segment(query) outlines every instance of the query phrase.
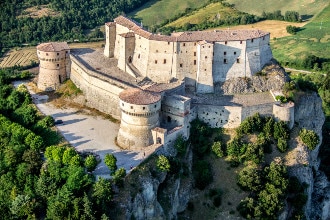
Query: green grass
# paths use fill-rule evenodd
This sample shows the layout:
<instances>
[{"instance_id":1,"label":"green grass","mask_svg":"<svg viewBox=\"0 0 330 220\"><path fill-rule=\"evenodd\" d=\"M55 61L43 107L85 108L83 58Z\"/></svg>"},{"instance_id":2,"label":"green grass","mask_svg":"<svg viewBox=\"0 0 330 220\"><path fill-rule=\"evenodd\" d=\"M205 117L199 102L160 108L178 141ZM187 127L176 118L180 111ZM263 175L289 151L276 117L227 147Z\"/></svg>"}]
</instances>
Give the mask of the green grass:
<instances>
[{"instance_id":1,"label":"green grass","mask_svg":"<svg viewBox=\"0 0 330 220\"><path fill-rule=\"evenodd\" d=\"M162 23L164 20L173 18L176 15L183 12L188 8L194 9L200 7L210 1L208 0L163 0L159 1L155 0L147 3L142 7L128 14L128 17L130 17L137 21L142 21L143 25L150 27Z\"/></svg>"},{"instance_id":2,"label":"green grass","mask_svg":"<svg viewBox=\"0 0 330 220\"><path fill-rule=\"evenodd\" d=\"M225 19L229 17L229 16L233 16L239 13L240 12L236 10L229 7L224 6L220 3L216 3L212 3L198 10L191 13L172 22L165 26L182 27L185 23L198 24L199 24L207 20L208 21L214 21L217 15L219 15L221 19Z\"/></svg>"},{"instance_id":3,"label":"green grass","mask_svg":"<svg viewBox=\"0 0 330 220\"><path fill-rule=\"evenodd\" d=\"M330 4L324 10L317 15L313 20L306 25L301 28L302 30L295 35L277 39L271 42L274 57L278 60L282 62L289 60L299 59L310 54L323 58L330 58Z\"/></svg>"},{"instance_id":4,"label":"green grass","mask_svg":"<svg viewBox=\"0 0 330 220\"><path fill-rule=\"evenodd\" d=\"M272 12L276 10L281 10L283 15L287 11L296 11L303 15L314 15L320 12L329 2L329 0L267 0L269 1L261 0L227 0L228 3L235 4L235 6L238 10L257 15L261 15L263 11L268 12Z\"/></svg>"}]
</instances>

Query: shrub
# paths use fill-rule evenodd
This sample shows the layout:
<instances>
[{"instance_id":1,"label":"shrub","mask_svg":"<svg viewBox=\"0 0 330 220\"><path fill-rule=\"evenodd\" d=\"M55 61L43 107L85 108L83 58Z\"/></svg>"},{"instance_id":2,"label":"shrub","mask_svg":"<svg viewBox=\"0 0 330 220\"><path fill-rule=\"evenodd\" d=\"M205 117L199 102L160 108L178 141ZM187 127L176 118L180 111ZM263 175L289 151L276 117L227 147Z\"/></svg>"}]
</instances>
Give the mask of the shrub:
<instances>
[{"instance_id":1,"label":"shrub","mask_svg":"<svg viewBox=\"0 0 330 220\"><path fill-rule=\"evenodd\" d=\"M277 139L282 138L287 140L289 137L289 131L288 127L286 123L282 121L278 122L275 122L274 125L274 138Z\"/></svg>"},{"instance_id":2,"label":"shrub","mask_svg":"<svg viewBox=\"0 0 330 220\"><path fill-rule=\"evenodd\" d=\"M118 168L120 169L116 170L113 176L114 183L118 186L122 187L124 185L124 181L123 180L126 175L126 170L123 168Z\"/></svg>"},{"instance_id":3,"label":"shrub","mask_svg":"<svg viewBox=\"0 0 330 220\"><path fill-rule=\"evenodd\" d=\"M319 143L319 138L317 134L313 131L312 130L302 129L299 134L299 136L303 143L306 144L309 150L314 150Z\"/></svg>"},{"instance_id":4,"label":"shrub","mask_svg":"<svg viewBox=\"0 0 330 220\"><path fill-rule=\"evenodd\" d=\"M212 146L212 151L216 156L220 158L224 156L224 153L222 149L221 142L217 141L218 142L214 142Z\"/></svg>"},{"instance_id":5,"label":"shrub","mask_svg":"<svg viewBox=\"0 0 330 220\"><path fill-rule=\"evenodd\" d=\"M286 27L287 34L288 33L294 35L298 32L300 28L295 26L290 25Z\"/></svg>"},{"instance_id":6,"label":"shrub","mask_svg":"<svg viewBox=\"0 0 330 220\"><path fill-rule=\"evenodd\" d=\"M185 154L187 146L187 142L184 139L182 135L180 135L176 140L174 144L174 146L177 151L179 155L181 155Z\"/></svg>"},{"instance_id":7,"label":"shrub","mask_svg":"<svg viewBox=\"0 0 330 220\"><path fill-rule=\"evenodd\" d=\"M243 190L256 191L260 190L261 186L261 174L256 165L252 163L252 164L245 167L239 172L238 177L238 184Z\"/></svg>"},{"instance_id":8,"label":"shrub","mask_svg":"<svg viewBox=\"0 0 330 220\"><path fill-rule=\"evenodd\" d=\"M157 163L157 167L160 171L164 172L166 172L170 171L170 163L168 159L168 158L163 155L159 155L161 156L158 156L157 162L156 165Z\"/></svg>"},{"instance_id":9,"label":"shrub","mask_svg":"<svg viewBox=\"0 0 330 220\"><path fill-rule=\"evenodd\" d=\"M90 155L86 157L85 162L85 167L86 167L88 172L90 172L94 171L97 165L97 161L94 155Z\"/></svg>"},{"instance_id":10,"label":"shrub","mask_svg":"<svg viewBox=\"0 0 330 220\"><path fill-rule=\"evenodd\" d=\"M283 153L286 152L286 151L288 147L287 141L285 139L281 138L279 138L277 143L277 147L279 150L279 151Z\"/></svg>"},{"instance_id":11,"label":"shrub","mask_svg":"<svg viewBox=\"0 0 330 220\"><path fill-rule=\"evenodd\" d=\"M112 175L117 169L117 164L116 166L117 158L112 154L106 154L104 160L105 163L111 172Z\"/></svg>"}]
</instances>

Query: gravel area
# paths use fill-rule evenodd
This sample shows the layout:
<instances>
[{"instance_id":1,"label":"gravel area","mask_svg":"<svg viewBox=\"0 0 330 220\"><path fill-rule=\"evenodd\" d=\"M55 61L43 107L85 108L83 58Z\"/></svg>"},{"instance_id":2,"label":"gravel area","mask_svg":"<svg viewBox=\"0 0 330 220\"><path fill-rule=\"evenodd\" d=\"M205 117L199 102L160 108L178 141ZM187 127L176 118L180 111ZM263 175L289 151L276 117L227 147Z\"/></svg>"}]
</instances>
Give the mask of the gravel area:
<instances>
[{"instance_id":1,"label":"gravel area","mask_svg":"<svg viewBox=\"0 0 330 220\"><path fill-rule=\"evenodd\" d=\"M29 88L31 94L34 102L39 110L46 115L51 115L56 120L62 120L64 123L56 125L57 129L61 132L65 139L80 152L84 152L88 151L100 156L101 160L93 174L105 178L110 178L110 174L109 170L104 163L104 158L107 153L111 153L115 155L117 159L117 164L118 168L124 167L128 173L131 169L131 167L135 167L142 162L145 157L152 152L124 151L115 145L114 141L119 129L119 125L101 117L88 114L88 112L82 113L76 109L70 108L57 108L52 104L47 102L48 98L46 95L41 96L36 94ZM14 85L17 86L23 82L15 82Z\"/></svg>"}]
</instances>

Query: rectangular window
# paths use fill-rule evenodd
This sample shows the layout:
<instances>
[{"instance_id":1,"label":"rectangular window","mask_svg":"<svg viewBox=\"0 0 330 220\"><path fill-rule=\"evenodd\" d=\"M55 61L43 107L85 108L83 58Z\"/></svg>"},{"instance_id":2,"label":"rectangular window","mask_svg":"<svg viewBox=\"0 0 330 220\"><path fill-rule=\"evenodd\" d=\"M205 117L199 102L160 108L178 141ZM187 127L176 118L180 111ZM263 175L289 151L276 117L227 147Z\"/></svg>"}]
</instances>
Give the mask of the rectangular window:
<instances>
[{"instance_id":1,"label":"rectangular window","mask_svg":"<svg viewBox=\"0 0 330 220\"><path fill-rule=\"evenodd\" d=\"M184 66L182 65L184 64L180 63L180 67Z\"/></svg>"},{"instance_id":2,"label":"rectangular window","mask_svg":"<svg viewBox=\"0 0 330 220\"><path fill-rule=\"evenodd\" d=\"M163 63L166 64L166 59L164 59Z\"/></svg>"},{"instance_id":3,"label":"rectangular window","mask_svg":"<svg viewBox=\"0 0 330 220\"><path fill-rule=\"evenodd\" d=\"M59 64L57 64L57 67L59 67Z\"/></svg>"},{"instance_id":4,"label":"rectangular window","mask_svg":"<svg viewBox=\"0 0 330 220\"><path fill-rule=\"evenodd\" d=\"M240 41L240 44L242 44L242 41Z\"/></svg>"},{"instance_id":5,"label":"rectangular window","mask_svg":"<svg viewBox=\"0 0 330 220\"><path fill-rule=\"evenodd\" d=\"M227 59L224 59L224 64L227 64Z\"/></svg>"},{"instance_id":6,"label":"rectangular window","mask_svg":"<svg viewBox=\"0 0 330 220\"><path fill-rule=\"evenodd\" d=\"M251 39L251 43L253 43L254 39Z\"/></svg>"},{"instance_id":7,"label":"rectangular window","mask_svg":"<svg viewBox=\"0 0 330 220\"><path fill-rule=\"evenodd\" d=\"M59 56L59 53L57 53L57 56Z\"/></svg>"},{"instance_id":8,"label":"rectangular window","mask_svg":"<svg viewBox=\"0 0 330 220\"><path fill-rule=\"evenodd\" d=\"M196 60L194 60L194 65L196 65Z\"/></svg>"},{"instance_id":9,"label":"rectangular window","mask_svg":"<svg viewBox=\"0 0 330 220\"><path fill-rule=\"evenodd\" d=\"M170 42L168 42L168 45L170 45Z\"/></svg>"},{"instance_id":10,"label":"rectangular window","mask_svg":"<svg viewBox=\"0 0 330 220\"><path fill-rule=\"evenodd\" d=\"M183 46L185 46L185 43L183 43Z\"/></svg>"},{"instance_id":11,"label":"rectangular window","mask_svg":"<svg viewBox=\"0 0 330 220\"><path fill-rule=\"evenodd\" d=\"M236 52L234 52L234 55L236 55Z\"/></svg>"},{"instance_id":12,"label":"rectangular window","mask_svg":"<svg viewBox=\"0 0 330 220\"><path fill-rule=\"evenodd\" d=\"M224 55L226 55L227 54L225 50Z\"/></svg>"},{"instance_id":13,"label":"rectangular window","mask_svg":"<svg viewBox=\"0 0 330 220\"><path fill-rule=\"evenodd\" d=\"M194 52L194 56L196 56L196 52Z\"/></svg>"},{"instance_id":14,"label":"rectangular window","mask_svg":"<svg viewBox=\"0 0 330 220\"><path fill-rule=\"evenodd\" d=\"M238 63L240 63L240 59L238 57L237 62Z\"/></svg>"},{"instance_id":15,"label":"rectangular window","mask_svg":"<svg viewBox=\"0 0 330 220\"><path fill-rule=\"evenodd\" d=\"M46 56L48 56L48 53L46 53Z\"/></svg>"},{"instance_id":16,"label":"rectangular window","mask_svg":"<svg viewBox=\"0 0 330 220\"><path fill-rule=\"evenodd\" d=\"M207 56L205 56L205 59L207 59Z\"/></svg>"},{"instance_id":17,"label":"rectangular window","mask_svg":"<svg viewBox=\"0 0 330 220\"><path fill-rule=\"evenodd\" d=\"M155 64L157 64L157 60L155 60Z\"/></svg>"},{"instance_id":18,"label":"rectangular window","mask_svg":"<svg viewBox=\"0 0 330 220\"><path fill-rule=\"evenodd\" d=\"M225 44L227 44L227 41L225 41Z\"/></svg>"}]
</instances>

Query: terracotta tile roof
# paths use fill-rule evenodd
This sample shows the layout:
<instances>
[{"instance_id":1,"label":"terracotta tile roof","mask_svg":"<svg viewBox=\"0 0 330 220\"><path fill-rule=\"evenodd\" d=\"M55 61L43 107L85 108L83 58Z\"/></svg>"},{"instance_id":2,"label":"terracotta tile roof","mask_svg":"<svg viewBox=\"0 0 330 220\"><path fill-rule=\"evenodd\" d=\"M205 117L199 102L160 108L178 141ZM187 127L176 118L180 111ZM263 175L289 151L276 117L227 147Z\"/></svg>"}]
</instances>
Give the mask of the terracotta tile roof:
<instances>
[{"instance_id":1,"label":"terracotta tile roof","mask_svg":"<svg viewBox=\"0 0 330 220\"><path fill-rule=\"evenodd\" d=\"M114 22L109 22L105 23L107 26L115 26L116 23Z\"/></svg>"},{"instance_id":2,"label":"terracotta tile roof","mask_svg":"<svg viewBox=\"0 0 330 220\"><path fill-rule=\"evenodd\" d=\"M123 101L129 103L139 105L146 105L158 102L161 98L161 95L158 93L147 91L137 88L131 88L125 90L119 94L119 98Z\"/></svg>"},{"instance_id":3,"label":"terracotta tile roof","mask_svg":"<svg viewBox=\"0 0 330 220\"><path fill-rule=\"evenodd\" d=\"M70 49L67 43L65 42L51 42L47 43L44 43L40 44L37 46L37 50L47 52L53 52L65 50L69 50Z\"/></svg>"},{"instance_id":4,"label":"terracotta tile roof","mask_svg":"<svg viewBox=\"0 0 330 220\"><path fill-rule=\"evenodd\" d=\"M166 133L167 131L167 129L159 127L156 127L151 130L161 133Z\"/></svg>"},{"instance_id":5,"label":"terracotta tile roof","mask_svg":"<svg viewBox=\"0 0 330 220\"><path fill-rule=\"evenodd\" d=\"M259 38L265 36L270 33L258 30L226 30L204 31L191 31L174 33L170 36L155 34L143 29L140 24L131 19L127 18L123 16L120 16L114 19L116 23L126 27L132 31L136 34L143 37L147 39L159 41L176 42L196 42L204 40L208 42L233 41L246 40L255 38Z\"/></svg>"},{"instance_id":6,"label":"terracotta tile roof","mask_svg":"<svg viewBox=\"0 0 330 220\"><path fill-rule=\"evenodd\" d=\"M136 35L132 32L129 32L125 33L119 35L125 38L133 37Z\"/></svg>"}]
</instances>

